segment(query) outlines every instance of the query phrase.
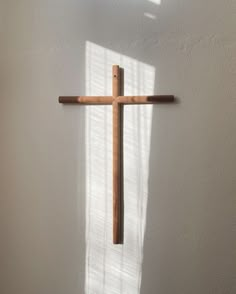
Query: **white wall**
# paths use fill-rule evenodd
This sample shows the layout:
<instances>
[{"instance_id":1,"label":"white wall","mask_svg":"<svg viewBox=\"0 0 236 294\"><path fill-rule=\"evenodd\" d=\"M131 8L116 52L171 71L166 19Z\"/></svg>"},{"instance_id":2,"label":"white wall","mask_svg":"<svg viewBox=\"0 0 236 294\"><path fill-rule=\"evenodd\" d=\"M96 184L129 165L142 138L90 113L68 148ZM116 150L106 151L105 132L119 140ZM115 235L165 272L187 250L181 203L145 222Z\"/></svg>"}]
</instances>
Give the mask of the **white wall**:
<instances>
[{"instance_id":1,"label":"white wall","mask_svg":"<svg viewBox=\"0 0 236 294\"><path fill-rule=\"evenodd\" d=\"M232 294L236 292L236 234L235 230L236 214L236 158L235 153L236 99L236 39L235 35L236 17L236 1L153 0L99 1L44 1L8 1L0 0L0 139L0 227L1 233L0 258L0 294L70 294L81 293L174 294ZM113 280L107 279L101 269L88 261L94 258L93 235L89 230L88 192L86 172L88 166L85 142L89 143L86 128L89 117L85 109L73 106L63 107L57 103L57 96L83 94L87 92L88 72L86 58L88 42L104 48L105 55L98 54L98 66L103 65L107 57L106 52L118 54L121 61L125 59L154 69L155 81L144 80L151 85L154 81L154 93L173 94L178 97L178 104L164 105L152 108L150 146L145 154L149 156L147 191L147 213L144 198L138 204L143 210L141 226L146 224L145 234L138 247L134 241L142 232L131 230L124 247L111 247L107 235L100 236L98 249L105 248L106 264L115 256L114 264L124 264L125 271L119 270L120 276ZM109 92L110 80L110 76L91 90ZM131 76L126 82L126 89L140 92L139 86ZM128 259L133 247L138 260ZM140 67L134 67L134 75L141 74ZM88 276L92 277L93 286L88 285ZM109 215L109 211L102 215L102 222ZM132 128L131 122L126 119L125 124ZM135 279L135 271L139 271L139 278ZM102 142L107 142L104 136Z\"/></svg>"}]
</instances>

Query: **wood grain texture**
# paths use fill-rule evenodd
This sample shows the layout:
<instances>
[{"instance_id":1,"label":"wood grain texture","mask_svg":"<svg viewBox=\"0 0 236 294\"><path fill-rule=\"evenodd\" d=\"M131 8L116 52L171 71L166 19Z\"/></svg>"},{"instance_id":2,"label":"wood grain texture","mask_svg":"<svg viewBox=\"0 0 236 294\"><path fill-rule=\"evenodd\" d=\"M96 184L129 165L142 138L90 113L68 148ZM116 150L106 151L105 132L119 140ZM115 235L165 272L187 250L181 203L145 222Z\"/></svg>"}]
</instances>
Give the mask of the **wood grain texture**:
<instances>
[{"instance_id":1,"label":"wood grain texture","mask_svg":"<svg viewBox=\"0 0 236 294\"><path fill-rule=\"evenodd\" d=\"M120 144L121 140L121 108L122 106L116 102L114 102L112 106L113 112L113 243L118 245L121 241L121 205L121 153L121 148Z\"/></svg>"},{"instance_id":2,"label":"wood grain texture","mask_svg":"<svg viewBox=\"0 0 236 294\"><path fill-rule=\"evenodd\" d=\"M173 102L174 100L174 96L172 95L154 95L152 96L120 96L116 99L118 103L127 104L147 104L164 103Z\"/></svg>"},{"instance_id":3,"label":"wood grain texture","mask_svg":"<svg viewBox=\"0 0 236 294\"><path fill-rule=\"evenodd\" d=\"M115 65L114 64L112 72L113 78L112 77L113 83L113 93L114 101L112 105L113 111L113 244L120 244L121 242L121 183L121 153L120 155L121 149L121 105L115 100L120 94L120 71L119 66Z\"/></svg>"},{"instance_id":4,"label":"wood grain texture","mask_svg":"<svg viewBox=\"0 0 236 294\"><path fill-rule=\"evenodd\" d=\"M112 94L114 98L116 98L121 95L121 91L120 78L120 69L118 65L113 65L112 70Z\"/></svg>"}]
</instances>

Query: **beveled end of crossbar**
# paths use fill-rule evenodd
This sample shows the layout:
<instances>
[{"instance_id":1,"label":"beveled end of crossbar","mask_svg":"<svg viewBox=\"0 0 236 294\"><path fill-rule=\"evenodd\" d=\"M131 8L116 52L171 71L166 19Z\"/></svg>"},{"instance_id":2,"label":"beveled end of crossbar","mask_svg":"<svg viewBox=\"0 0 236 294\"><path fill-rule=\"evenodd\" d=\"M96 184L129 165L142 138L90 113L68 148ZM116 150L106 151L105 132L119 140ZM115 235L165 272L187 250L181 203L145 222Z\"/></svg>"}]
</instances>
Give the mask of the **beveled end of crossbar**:
<instances>
[{"instance_id":1,"label":"beveled end of crossbar","mask_svg":"<svg viewBox=\"0 0 236 294\"><path fill-rule=\"evenodd\" d=\"M79 103L79 96L60 96L58 99L59 104L60 103L67 104L75 104Z\"/></svg>"},{"instance_id":2,"label":"beveled end of crossbar","mask_svg":"<svg viewBox=\"0 0 236 294\"><path fill-rule=\"evenodd\" d=\"M170 103L175 101L175 99L174 95L158 95L154 96L147 96L147 102L154 103Z\"/></svg>"}]
</instances>

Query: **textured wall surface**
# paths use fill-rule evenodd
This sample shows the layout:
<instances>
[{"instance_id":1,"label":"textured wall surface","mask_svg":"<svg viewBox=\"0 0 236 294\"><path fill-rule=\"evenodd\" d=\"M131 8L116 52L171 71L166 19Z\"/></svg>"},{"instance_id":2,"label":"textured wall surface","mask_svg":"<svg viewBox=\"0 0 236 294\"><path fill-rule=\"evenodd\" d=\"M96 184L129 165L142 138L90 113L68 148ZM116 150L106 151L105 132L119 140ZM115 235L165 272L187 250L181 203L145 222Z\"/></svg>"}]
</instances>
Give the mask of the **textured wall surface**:
<instances>
[{"instance_id":1,"label":"textured wall surface","mask_svg":"<svg viewBox=\"0 0 236 294\"><path fill-rule=\"evenodd\" d=\"M0 0L0 200L0 294L104 294L108 293L127 294L236 294L236 134L236 0L160 0L93 0L56 0L30 0L12 1ZM144 145L136 145L132 149L126 148L127 167L126 188L134 201L129 200L126 207L135 207L134 214L127 215L126 224L132 225L129 234L125 236L126 244L123 248L110 246L109 223L111 212L109 206L110 184L106 185L104 207L99 205L98 224L88 205L88 186L93 177L88 177L88 167L96 167L94 159L88 166L88 146L93 151L97 146L101 155L109 140L105 135L110 133L109 124L107 133L101 133L103 117L110 118L110 109L102 109L100 114L93 109L89 110L72 106L62 107L56 102L59 95L85 94L92 91L110 94L110 76L100 79L113 61L120 62L124 68L128 68L126 87L131 92L149 91L165 94L175 94L178 98L178 104L156 107L144 114L143 109L127 110L125 145L130 147L129 141L142 143L148 132L143 132L146 120L150 135ZM100 115L99 140L88 141L88 126L96 123L94 114ZM137 202L132 191L140 193L141 187L146 195ZM97 164L103 166L105 160L109 170L109 156L99 158ZM96 83L96 77L88 76L92 67L101 75ZM139 163L139 146L145 159L144 167ZM89 57L88 43L98 54ZM148 179L134 185L142 173ZM143 128L141 134L131 121ZM135 228L136 218L140 227ZM87 81L93 81L92 89ZM88 227L88 221L95 227Z\"/></svg>"}]
</instances>

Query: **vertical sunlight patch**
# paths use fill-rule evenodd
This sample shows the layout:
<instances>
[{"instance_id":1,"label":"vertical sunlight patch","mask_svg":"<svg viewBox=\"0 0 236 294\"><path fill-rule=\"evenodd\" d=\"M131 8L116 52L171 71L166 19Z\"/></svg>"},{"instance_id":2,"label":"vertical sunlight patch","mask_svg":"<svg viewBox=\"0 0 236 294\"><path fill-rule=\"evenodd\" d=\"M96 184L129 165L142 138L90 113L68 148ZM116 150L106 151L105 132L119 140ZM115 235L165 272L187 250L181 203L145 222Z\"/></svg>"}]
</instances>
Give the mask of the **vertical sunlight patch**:
<instances>
[{"instance_id":1,"label":"vertical sunlight patch","mask_svg":"<svg viewBox=\"0 0 236 294\"><path fill-rule=\"evenodd\" d=\"M124 207L124 245L112 245L112 238L112 110L111 106L86 106L86 142L85 146L86 154L86 273L85 294L122 294L126 293L133 294L138 294L140 290L144 232L145 230L146 211L148 192L148 170L152 114L152 105L133 105L124 107ZM125 95L153 94L155 75L155 68L151 66L97 45L87 41L86 46L86 95L112 95L112 64L118 64L125 69L124 78L125 82L124 89Z\"/></svg>"}]
</instances>

